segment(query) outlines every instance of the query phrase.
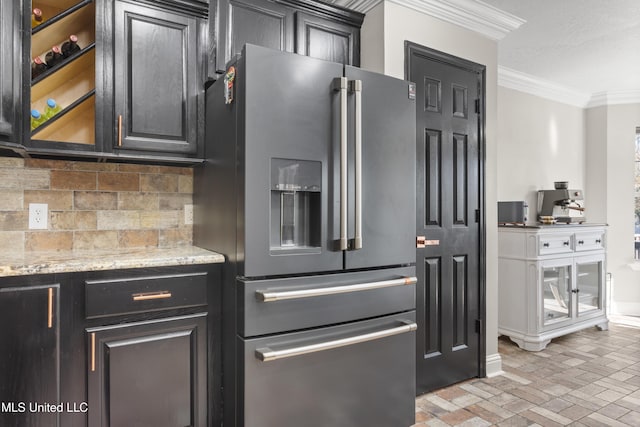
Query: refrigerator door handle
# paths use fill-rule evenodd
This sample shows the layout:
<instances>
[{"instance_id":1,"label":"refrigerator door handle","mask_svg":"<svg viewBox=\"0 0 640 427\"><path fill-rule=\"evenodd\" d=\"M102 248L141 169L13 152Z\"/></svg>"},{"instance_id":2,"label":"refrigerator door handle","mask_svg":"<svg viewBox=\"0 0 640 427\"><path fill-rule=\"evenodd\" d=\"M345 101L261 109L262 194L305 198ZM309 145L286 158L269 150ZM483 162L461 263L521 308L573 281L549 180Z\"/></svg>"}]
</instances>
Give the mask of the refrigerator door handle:
<instances>
[{"instance_id":1,"label":"refrigerator door handle","mask_svg":"<svg viewBox=\"0 0 640 427\"><path fill-rule=\"evenodd\" d=\"M339 250L347 250L348 246L347 229L347 208L348 204L347 197L347 138L348 134L347 127L347 97L348 81L346 77L340 77L334 79L333 85L335 90L340 92L340 225Z\"/></svg>"},{"instance_id":2,"label":"refrigerator door handle","mask_svg":"<svg viewBox=\"0 0 640 427\"><path fill-rule=\"evenodd\" d=\"M255 354L256 358L263 362L267 362L332 349L353 345L369 341L376 340L391 336L412 332L417 330L417 324L413 322L403 321L402 325L382 330L345 338L337 339L320 343L307 345L279 350L274 350L268 347L256 349Z\"/></svg>"},{"instance_id":3,"label":"refrigerator door handle","mask_svg":"<svg viewBox=\"0 0 640 427\"><path fill-rule=\"evenodd\" d=\"M355 130L355 215L355 230L353 242L351 246L352 250L362 249L362 80L351 80L350 86L355 95L355 116L354 120Z\"/></svg>"},{"instance_id":4,"label":"refrigerator door handle","mask_svg":"<svg viewBox=\"0 0 640 427\"><path fill-rule=\"evenodd\" d=\"M345 293L349 293L373 290L397 286L412 285L417 283L417 277L411 276L380 281L361 283L320 288L303 289L282 291L272 291L268 289L260 290L255 291L256 299L262 302L272 302L295 299L299 299L311 297L317 297Z\"/></svg>"}]
</instances>

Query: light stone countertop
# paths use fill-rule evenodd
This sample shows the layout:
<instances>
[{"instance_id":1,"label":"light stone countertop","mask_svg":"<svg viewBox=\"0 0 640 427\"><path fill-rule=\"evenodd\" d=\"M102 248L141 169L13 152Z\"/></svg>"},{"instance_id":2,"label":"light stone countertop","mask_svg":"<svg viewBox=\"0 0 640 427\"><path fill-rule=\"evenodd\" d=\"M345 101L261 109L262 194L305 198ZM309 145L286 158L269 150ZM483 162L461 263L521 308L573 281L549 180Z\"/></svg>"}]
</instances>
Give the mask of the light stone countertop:
<instances>
[{"instance_id":1,"label":"light stone countertop","mask_svg":"<svg viewBox=\"0 0 640 427\"><path fill-rule=\"evenodd\" d=\"M46 274L136 268L187 265L221 263L225 261L224 256L218 253L192 246L164 249L155 248L131 250L90 251L48 252L29 253L22 255L16 255L0 253L0 277L40 274Z\"/></svg>"}]
</instances>

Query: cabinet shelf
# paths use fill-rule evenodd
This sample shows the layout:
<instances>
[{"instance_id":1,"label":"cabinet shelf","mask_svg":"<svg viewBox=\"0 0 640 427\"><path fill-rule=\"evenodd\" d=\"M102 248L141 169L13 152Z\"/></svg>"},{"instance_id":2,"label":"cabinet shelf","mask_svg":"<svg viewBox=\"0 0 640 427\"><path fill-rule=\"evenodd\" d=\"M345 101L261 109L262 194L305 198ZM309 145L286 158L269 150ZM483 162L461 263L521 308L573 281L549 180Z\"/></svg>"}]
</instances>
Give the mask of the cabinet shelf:
<instances>
[{"instance_id":1,"label":"cabinet shelf","mask_svg":"<svg viewBox=\"0 0 640 427\"><path fill-rule=\"evenodd\" d=\"M75 108L81 105L86 100L90 97L95 95L95 89L90 91L65 108L49 119L36 129L32 131L32 135L39 134L43 130L57 121L63 117Z\"/></svg>"},{"instance_id":2,"label":"cabinet shelf","mask_svg":"<svg viewBox=\"0 0 640 427\"><path fill-rule=\"evenodd\" d=\"M78 39L78 46L85 47L95 42L95 4L91 1L84 2L73 8L70 13L66 13L58 19L54 20L50 23L45 22L42 29L32 35L31 44L31 57L39 56L44 60L46 53L50 51L53 45L59 46L66 41L71 34L75 34Z\"/></svg>"},{"instance_id":3,"label":"cabinet shelf","mask_svg":"<svg viewBox=\"0 0 640 427\"><path fill-rule=\"evenodd\" d=\"M87 93L95 89L95 48L88 51L74 61L67 64L67 66L50 75L46 78L33 85L31 91L31 108L43 112L48 98L52 98L63 108L67 107L82 97Z\"/></svg>"},{"instance_id":4,"label":"cabinet shelf","mask_svg":"<svg viewBox=\"0 0 640 427\"><path fill-rule=\"evenodd\" d=\"M64 110L48 122L33 131L32 135L32 139L91 145L95 145L95 93L92 91Z\"/></svg>"},{"instance_id":5,"label":"cabinet shelf","mask_svg":"<svg viewBox=\"0 0 640 427\"><path fill-rule=\"evenodd\" d=\"M72 143L95 146L95 77L96 73L95 24L96 6L94 0L34 0L33 7L41 7L47 21L32 30L31 45L31 57L40 56L44 61L47 52L51 51L51 46L61 46L73 33L77 38L81 50L70 57L63 60L31 81L31 108L44 113L47 99L52 98L62 108L60 112L31 132L31 139L48 142Z\"/></svg>"},{"instance_id":6,"label":"cabinet shelf","mask_svg":"<svg viewBox=\"0 0 640 427\"><path fill-rule=\"evenodd\" d=\"M38 76L32 80L32 85L34 85L45 79L49 76L68 65L74 61L80 58L85 54L95 48L95 43L91 43L80 51L67 58L65 58L62 62L57 64L53 67L48 69Z\"/></svg>"},{"instance_id":7,"label":"cabinet shelf","mask_svg":"<svg viewBox=\"0 0 640 427\"><path fill-rule=\"evenodd\" d=\"M59 21L69 15L80 9L86 5L93 2L93 0L84 0L80 1L76 0L34 0L32 6L40 9L43 13L45 21L32 29L32 35L34 35Z\"/></svg>"}]
</instances>

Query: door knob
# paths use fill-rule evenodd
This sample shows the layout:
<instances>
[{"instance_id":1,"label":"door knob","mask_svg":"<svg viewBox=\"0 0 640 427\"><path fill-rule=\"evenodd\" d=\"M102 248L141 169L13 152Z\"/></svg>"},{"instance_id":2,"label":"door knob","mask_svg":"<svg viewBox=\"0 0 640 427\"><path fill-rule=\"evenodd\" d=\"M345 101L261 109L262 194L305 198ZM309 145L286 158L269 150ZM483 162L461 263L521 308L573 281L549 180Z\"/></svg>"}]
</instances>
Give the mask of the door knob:
<instances>
[{"instance_id":1,"label":"door knob","mask_svg":"<svg viewBox=\"0 0 640 427\"><path fill-rule=\"evenodd\" d=\"M440 240L436 239L427 240L425 236L417 236L416 239L416 248L424 248L427 246L439 246L440 242Z\"/></svg>"}]
</instances>

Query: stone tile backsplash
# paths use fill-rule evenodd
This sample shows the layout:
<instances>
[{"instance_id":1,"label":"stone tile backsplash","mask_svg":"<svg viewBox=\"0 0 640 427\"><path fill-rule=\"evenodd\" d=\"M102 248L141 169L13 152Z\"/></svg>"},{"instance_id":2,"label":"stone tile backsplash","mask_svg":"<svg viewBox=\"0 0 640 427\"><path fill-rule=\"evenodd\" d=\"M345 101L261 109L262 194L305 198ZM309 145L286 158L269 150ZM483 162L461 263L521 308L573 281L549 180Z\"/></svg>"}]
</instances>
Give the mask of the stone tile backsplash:
<instances>
[{"instance_id":1,"label":"stone tile backsplash","mask_svg":"<svg viewBox=\"0 0 640 427\"><path fill-rule=\"evenodd\" d=\"M8 158L0 157L0 252L19 253L49 251L147 248L152 247L169 248L192 244L192 226L184 223L184 205L193 203L193 172L192 168L109 163L96 163L73 161ZM46 203L48 207L48 230L28 230L29 203Z\"/></svg>"}]
</instances>

